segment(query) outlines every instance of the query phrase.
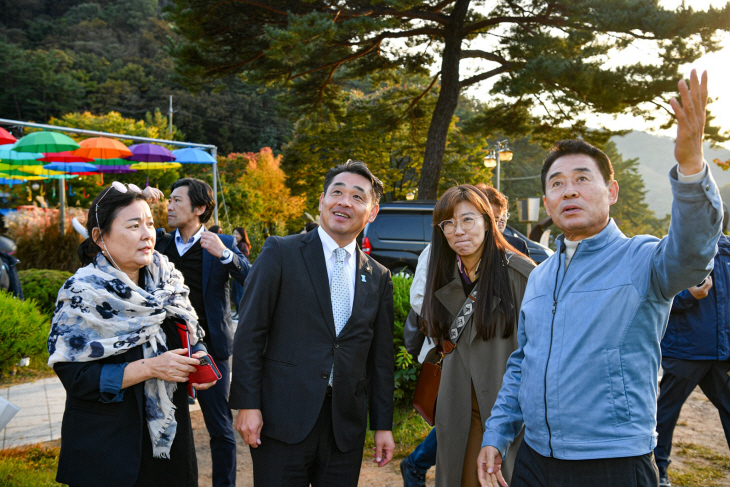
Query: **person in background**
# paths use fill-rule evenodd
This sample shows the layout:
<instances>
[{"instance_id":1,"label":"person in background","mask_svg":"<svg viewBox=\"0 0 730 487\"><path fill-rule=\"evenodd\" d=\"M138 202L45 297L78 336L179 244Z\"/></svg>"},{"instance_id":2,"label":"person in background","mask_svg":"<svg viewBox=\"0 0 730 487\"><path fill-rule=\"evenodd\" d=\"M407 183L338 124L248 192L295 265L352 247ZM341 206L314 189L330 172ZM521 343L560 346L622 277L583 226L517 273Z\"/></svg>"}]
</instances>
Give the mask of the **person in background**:
<instances>
[{"instance_id":1,"label":"person in background","mask_svg":"<svg viewBox=\"0 0 730 487\"><path fill-rule=\"evenodd\" d=\"M486 426L478 462L480 481L484 487L508 486L499 467L513 439L524 428L524 440L517 453L511 487L546 485L605 487L624 486L657 487L659 478L652 451L656 445L657 377L661 355L660 344L675 294L702 281L710 273L721 228L722 204L718 188L703 158L703 135L708 97L706 72L700 80L693 69L689 88L683 79L678 84L682 102L671 100L678 127L674 153L677 163L668 171L673 198L671 226L665 239L644 235L627 238L610 217L610 206L618 201L619 187L607 154L581 140L557 141L543 163L541 179L547 213L563 234L556 239L557 251L532 272L522 306L518 330L519 348L510 358L500 393Z\"/></svg>"},{"instance_id":2,"label":"person in background","mask_svg":"<svg viewBox=\"0 0 730 487\"><path fill-rule=\"evenodd\" d=\"M222 230L220 226L218 225L213 225L207 230L209 231L216 234L222 234Z\"/></svg>"},{"instance_id":3,"label":"person in background","mask_svg":"<svg viewBox=\"0 0 730 487\"><path fill-rule=\"evenodd\" d=\"M476 187L484 193L489 201L494 213L499 231L504 234L508 220L510 216L508 211L509 207L509 202L508 197L494 188L483 183L477 183ZM505 239L517 250L529 258L529 250L526 242L522 239L518 237L509 235L504 235Z\"/></svg>"},{"instance_id":4,"label":"person in background","mask_svg":"<svg viewBox=\"0 0 730 487\"><path fill-rule=\"evenodd\" d=\"M246 230L241 227L236 227L233 231L232 235L235 240L236 246L247 259L249 259L251 246ZM243 292L243 285L233 278L231 289L232 302L236 305L236 312L233 317L233 319L238 320L240 302Z\"/></svg>"},{"instance_id":5,"label":"person in background","mask_svg":"<svg viewBox=\"0 0 730 487\"><path fill-rule=\"evenodd\" d=\"M206 331L210 353L223 377L215 386L197 395L210 438L212 465L212 483L214 487L234 487L236 483L236 443L231 411L228 405L230 384L231 356L235 329L233 325L230 304L230 278L243 284L250 269L250 264L237 247L232 236L217 234L206 230L204 225L212 216L215 206L212 188L202 180L190 178L183 178L173 183L168 205L168 226L176 230L168 235L159 228L156 249L168 257L182 273L186 284L190 289L190 299L199 317L200 325Z\"/></svg>"},{"instance_id":6,"label":"person in background","mask_svg":"<svg viewBox=\"0 0 730 487\"><path fill-rule=\"evenodd\" d=\"M153 199L150 187L144 194L135 186L115 182L96 196L91 206L86 227L90 236L79 245L78 254L83 266L67 281L59 292L48 341L49 361L67 393L61 433L62 441L56 481L81 487L198 486L196 454L184 383L205 351L200 327L181 275L166 257L155 251L155 229L148 201ZM175 320L187 322L189 340L195 353L191 359L176 330ZM201 391L216 383L194 384Z\"/></svg>"},{"instance_id":7,"label":"person in background","mask_svg":"<svg viewBox=\"0 0 730 487\"><path fill-rule=\"evenodd\" d=\"M434 427L421 444L416 447L400 464L400 468L405 487L425 487L425 479L427 471L436 464L437 440L436 430ZM508 208L508 198L494 188L483 183L479 183L474 186L485 195L489 202L499 230L507 242L524 255L529 257L529 251L525 242L521 238L503 234L509 217ZM427 271L431 245L430 244L420 253L415 274L410 290L410 304L414 311L420 316L425 292ZM423 363L429 350L435 346L430 338L426 337L422 350L418 357L418 362Z\"/></svg>"},{"instance_id":8,"label":"person in background","mask_svg":"<svg viewBox=\"0 0 730 487\"><path fill-rule=\"evenodd\" d=\"M730 238L721 234L718 244L718 251L714 259L714 269L703 282L681 292L674 298L666 331L661 343L663 373L657 407L657 445L654 450L661 487L671 487L667 471L669 465L673 433L683 405L697 385L718 410L728 446L730 445L730 351ZM725 206L723 229L727 229L728 212Z\"/></svg>"},{"instance_id":9,"label":"person in background","mask_svg":"<svg viewBox=\"0 0 730 487\"><path fill-rule=\"evenodd\" d=\"M509 355L517 348L517 323L527 279L535 264L509 244L498 229L491 206L483 192L469 184L448 189L436 204L433 214L432 251L429 259L425 297L421 311L429 335L445 348L449 343L456 348L443 358L441 380L436 404L435 423L437 438L436 485L442 487L479 487L476 462L481 443L484 422L488 417L501 385ZM458 320L463 323L460 337L454 338L453 329ZM461 316L462 307L472 309L471 313ZM509 476L509 460L505 469Z\"/></svg>"}]
</instances>

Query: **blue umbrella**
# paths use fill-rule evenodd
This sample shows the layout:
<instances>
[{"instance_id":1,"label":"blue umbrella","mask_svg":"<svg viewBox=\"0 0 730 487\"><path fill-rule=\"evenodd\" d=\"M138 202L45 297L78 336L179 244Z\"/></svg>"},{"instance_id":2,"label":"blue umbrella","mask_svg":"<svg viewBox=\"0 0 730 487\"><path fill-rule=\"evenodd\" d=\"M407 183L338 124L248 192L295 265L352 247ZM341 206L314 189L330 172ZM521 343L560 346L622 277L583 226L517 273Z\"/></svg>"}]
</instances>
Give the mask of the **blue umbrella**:
<instances>
[{"instance_id":1,"label":"blue umbrella","mask_svg":"<svg viewBox=\"0 0 730 487\"><path fill-rule=\"evenodd\" d=\"M4 145L0 145L0 160L6 163L15 165L17 161L22 161L21 165L39 165L43 163L33 162L45 156L41 153L19 152L12 150L17 144L6 144Z\"/></svg>"},{"instance_id":2,"label":"blue umbrella","mask_svg":"<svg viewBox=\"0 0 730 487\"><path fill-rule=\"evenodd\" d=\"M218 162L208 153L200 149L188 148L176 150L172 151L172 153L176 158L175 162L180 163L205 164L212 164Z\"/></svg>"},{"instance_id":3,"label":"blue umbrella","mask_svg":"<svg viewBox=\"0 0 730 487\"><path fill-rule=\"evenodd\" d=\"M13 186L11 185L23 184L26 180L22 180L12 179L0 177L0 185L8 185Z\"/></svg>"},{"instance_id":4,"label":"blue umbrella","mask_svg":"<svg viewBox=\"0 0 730 487\"><path fill-rule=\"evenodd\" d=\"M71 163L55 162L43 166L44 169L69 173L94 172L98 171L95 165L87 163L79 163L75 162Z\"/></svg>"}]
</instances>

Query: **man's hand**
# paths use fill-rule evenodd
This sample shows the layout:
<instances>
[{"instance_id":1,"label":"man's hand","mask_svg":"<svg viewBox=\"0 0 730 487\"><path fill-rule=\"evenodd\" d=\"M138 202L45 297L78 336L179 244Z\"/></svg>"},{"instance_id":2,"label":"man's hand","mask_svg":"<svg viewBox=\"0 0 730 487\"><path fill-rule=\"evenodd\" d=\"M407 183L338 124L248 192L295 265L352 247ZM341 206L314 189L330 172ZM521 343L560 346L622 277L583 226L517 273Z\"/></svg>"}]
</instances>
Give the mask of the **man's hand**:
<instances>
[{"instance_id":1,"label":"man's hand","mask_svg":"<svg viewBox=\"0 0 730 487\"><path fill-rule=\"evenodd\" d=\"M393 439L392 432L388 430L377 430L374 435L374 440L375 444L374 451L374 460L378 465L380 467L387 465L393 458L395 444Z\"/></svg>"},{"instance_id":2,"label":"man's hand","mask_svg":"<svg viewBox=\"0 0 730 487\"><path fill-rule=\"evenodd\" d=\"M688 289L692 296L699 300L700 300L708 296L709 292L713 285L711 276L708 276L704 281L701 286L695 286Z\"/></svg>"},{"instance_id":3,"label":"man's hand","mask_svg":"<svg viewBox=\"0 0 730 487\"><path fill-rule=\"evenodd\" d=\"M202 232L201 240L201 244L202 248L206 250L210 253L216 257L221 258L224 250L227 248L220 239L218 234L208 231Z\"/></svg>"},{"instance_id":4,"label":"man's hand","mask_svg":"<svg viewBox=\"0 0 730 487\"><path fill-rule=\"evenodd\" d=\"M501 470L502 459L498 450L491 446L485 446L480 451L478 459L478 478L482 487L509 487L502 475Z\"/></svg>"},{"instance_id":5,"label":"man's hand","mask_svg":"<svg viewBox=\"0 0 730 487\"><path fill-rule=\"evenodd\" d=\"M156 188L150 187L152 186L147 186L142 193L145 198L150 205L156 203L161 199L165 197L162 191Z\"/></svg>"},{"instance_id":6,"label":"man's hand","mask_svg":"<svg viewBox=\"0 0 730 487\"><path fill-rule=\"evenodd\" d=\"M257 448L261 444L260 435L263 425L263 421L261 411L258 409L243 409L238 412L235 423L235 428L240 434L245 443L253 448Z\"/></svg>"},{"instance_id":7,"label":"man's hand","mask_svg":"<svg viewBox=\"0 0 730 487\"><path fill-rule=\"evenodd\" d=\"M703 73L701 82L699 81L696 70L692 70L690 77L690 85L689 89L684 79L679 81L678 86L682 102L681 106L675 97L669 100L677 119L677 136L675 146L675 157L679 164L680 173L687 176L699 173L704 168L702 143L706 117L706 108L708 96L707 71Z\"/></svg>"}]
</instances>

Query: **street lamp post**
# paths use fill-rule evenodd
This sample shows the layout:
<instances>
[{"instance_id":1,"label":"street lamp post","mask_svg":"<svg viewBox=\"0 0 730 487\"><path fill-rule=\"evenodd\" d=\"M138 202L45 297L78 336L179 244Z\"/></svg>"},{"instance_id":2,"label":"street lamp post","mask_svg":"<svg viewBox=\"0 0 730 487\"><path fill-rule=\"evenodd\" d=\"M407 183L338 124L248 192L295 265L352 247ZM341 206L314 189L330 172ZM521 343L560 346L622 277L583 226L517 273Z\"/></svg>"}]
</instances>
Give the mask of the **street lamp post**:
<instances>
[{"instance_id":1,"label":"street lamp post","mask_svg":"<svg viewBox=\"0 0 730 487\"><path fill-rule=\"evenodd\" d=\"M485 167L490 168L494 168L496 165L496 187L497 191L501 191L500 186L501 166L501 162L508 162L512 160L513 156L513 152L508 145L508 139L504 139L496 143L495 147L491 149L486 157L485 156L484 163Z\"/></svg>"}]
</instances>

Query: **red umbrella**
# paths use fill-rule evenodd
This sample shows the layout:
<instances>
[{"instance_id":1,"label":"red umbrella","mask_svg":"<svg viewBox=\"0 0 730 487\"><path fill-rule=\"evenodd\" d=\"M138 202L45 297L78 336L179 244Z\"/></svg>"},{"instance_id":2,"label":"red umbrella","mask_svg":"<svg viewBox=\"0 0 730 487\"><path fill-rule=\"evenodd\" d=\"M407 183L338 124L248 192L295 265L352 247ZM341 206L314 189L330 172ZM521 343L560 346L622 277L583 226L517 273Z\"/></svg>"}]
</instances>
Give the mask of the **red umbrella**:
<instances>
[{"instance_id":1,"label":"red umbrella","mask_svg":"<svg viewBox=\"0 0 730 487\"><path fill-rule=\"evenodd\" d=\"M77 155L70 151L64 151L66 152L50 153L46 153L43 158L39 159L40 161L52 163L56 162L67 163L72 163L76 162L81 163L90 163L94 161L94 159L89 158Z\"/></svg>"},{"instance_id":2,"label":"red umbrella","mask_svg":"<svg viewBox=\"0 0 730 487\"><path fill-rule=\"evenodd\" d=\"M0 128L0 145L9 144L13 144L18 141L15 137L6 130L2 128Z\"/></svg>"}]
</instances>

